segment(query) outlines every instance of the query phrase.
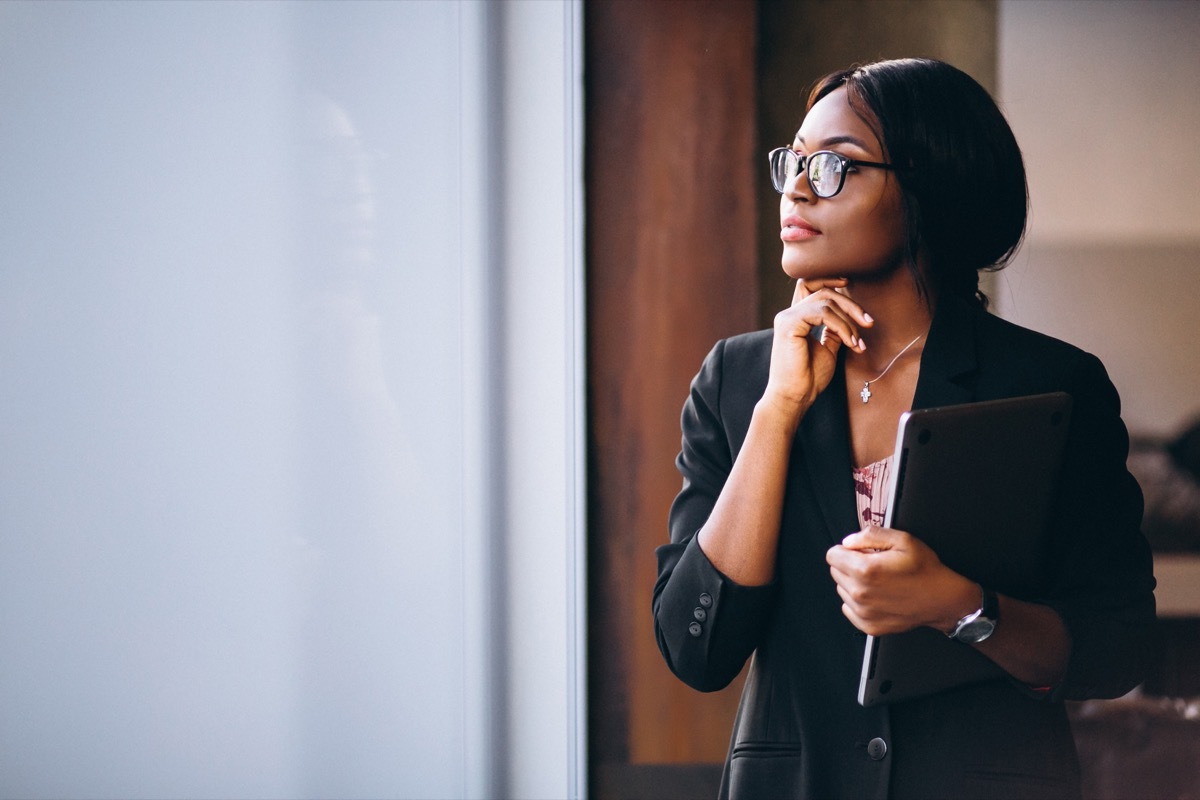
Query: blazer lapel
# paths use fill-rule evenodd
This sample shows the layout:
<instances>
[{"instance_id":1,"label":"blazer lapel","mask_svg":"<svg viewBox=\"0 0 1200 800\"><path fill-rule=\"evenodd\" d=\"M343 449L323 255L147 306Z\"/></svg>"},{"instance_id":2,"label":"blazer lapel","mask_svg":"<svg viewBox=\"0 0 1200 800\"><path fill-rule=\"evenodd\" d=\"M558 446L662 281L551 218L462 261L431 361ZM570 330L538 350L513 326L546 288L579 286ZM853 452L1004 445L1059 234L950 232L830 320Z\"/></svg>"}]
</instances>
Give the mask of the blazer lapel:
<instances>
[{"instance_id":1,"label":"blazer lapel","mask_svg":"<svg viewBox=\"0 0 1200 800\"><path fill-rule=\"evenodd\" d=\"M848 419L844 389L844 358L839 358L837 369L828 388L820 394L803 419L797 437L805 455L801 462L806 463L816 499L832 542L840 542L846 535L860 529L857 517L857 503L854 495Z\"/></svg>"},{"instance_id":2,"label":"blazer lapel","mask_svg":"<svg viewBox=\"0 0 1200 800\"><path fill-rule=\"evenodd\" d=\"M954 297L944 297L939 302L922 356L919 376L912 408L926 408L971 402L975 398L974 379L977 368L976 333L973 317L978 312L964 300Z\"/></svg>"}]
</instances>

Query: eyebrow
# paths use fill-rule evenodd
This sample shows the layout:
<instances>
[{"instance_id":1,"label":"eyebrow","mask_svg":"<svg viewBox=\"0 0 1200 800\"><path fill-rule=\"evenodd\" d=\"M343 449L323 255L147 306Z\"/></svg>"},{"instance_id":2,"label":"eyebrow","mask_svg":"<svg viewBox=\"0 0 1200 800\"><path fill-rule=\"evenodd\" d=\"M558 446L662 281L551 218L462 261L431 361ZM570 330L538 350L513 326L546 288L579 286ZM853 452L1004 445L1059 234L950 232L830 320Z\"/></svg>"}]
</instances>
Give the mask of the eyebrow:
<instances>
[{"instance_id":1,"label":"eyebrow","mask_svg":"<svg viewBox=\"0 0 1200 800\"><path fill-rule=\"evenodd\" d=\"M850 144L855 145L869 152L869 148L865 142L857 137L849 135L838 135L821 141L822 146L826 147L839 144ZM806 144L805 139L797 133L796 141L802 145Z\"/></svg>"}]
</instances>

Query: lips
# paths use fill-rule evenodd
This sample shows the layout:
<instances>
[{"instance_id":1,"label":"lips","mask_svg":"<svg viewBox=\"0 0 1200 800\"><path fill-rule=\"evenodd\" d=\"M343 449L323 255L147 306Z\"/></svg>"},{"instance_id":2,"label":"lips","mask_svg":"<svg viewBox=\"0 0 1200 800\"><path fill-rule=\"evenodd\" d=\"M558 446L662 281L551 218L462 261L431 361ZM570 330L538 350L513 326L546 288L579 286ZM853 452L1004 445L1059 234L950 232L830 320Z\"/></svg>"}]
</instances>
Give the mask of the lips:
<instances>
[{"instance_id":1,"label":"lips","mask_svg":"<svg viewBox=\"0 0 1200 800\"><path fill-rule=\"evenodd\" d=\"M820 231L797 215L789 215L782 220L780 238L786 242L792 242L809 240L821 235Z\"/></svg>"}]
</instances>

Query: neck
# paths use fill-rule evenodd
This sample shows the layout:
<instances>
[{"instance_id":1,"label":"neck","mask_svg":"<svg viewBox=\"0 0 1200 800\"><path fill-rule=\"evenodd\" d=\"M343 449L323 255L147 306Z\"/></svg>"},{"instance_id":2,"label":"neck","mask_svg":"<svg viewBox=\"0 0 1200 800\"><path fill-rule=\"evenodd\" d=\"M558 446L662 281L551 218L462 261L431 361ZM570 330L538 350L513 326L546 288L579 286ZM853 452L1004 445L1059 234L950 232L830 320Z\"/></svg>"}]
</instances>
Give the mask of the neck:
<instances>
[{"instance_id":1,"label":"neck","mask_svg":"<svg viewBox=\"0 0 1200 800\"><path fill-rule=\"evenodd\" d=\"M847 291L876 321L872 327L861 330L860 334L867 344L867 350L863 355L867 363L873 365L885 363L915 338L928 333L934 310L934 298L919 293L915 283L905 269L904 280L886 285L852 282Z\"/></svg>"}]
</instances>

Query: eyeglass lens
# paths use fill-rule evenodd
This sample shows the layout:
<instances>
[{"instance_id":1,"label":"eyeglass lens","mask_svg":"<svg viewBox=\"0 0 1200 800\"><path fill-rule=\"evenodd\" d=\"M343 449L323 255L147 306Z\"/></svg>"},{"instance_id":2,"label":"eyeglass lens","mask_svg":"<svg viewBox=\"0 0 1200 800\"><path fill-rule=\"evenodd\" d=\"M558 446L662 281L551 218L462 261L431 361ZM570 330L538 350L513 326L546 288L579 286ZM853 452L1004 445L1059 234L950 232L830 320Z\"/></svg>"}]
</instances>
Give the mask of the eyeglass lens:
<instances>
[{"instance_id":1,"label":"eyeglass lens","mask_svg":"<svg viewBox=\"0 0 1200 800\"><path fill-rule=\"evenodd\" d=\"M770 161L772 182L775 189L781 193L785 193L788 182L794 178L802 168L806 170L808 182L813 191L818 197L827 198L837 194L842 185L844 166L842 160L833 152L820 152L805 157L787 148L780 148L772 152Z\"/></svg>"}]
</instances>

